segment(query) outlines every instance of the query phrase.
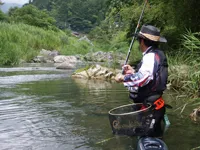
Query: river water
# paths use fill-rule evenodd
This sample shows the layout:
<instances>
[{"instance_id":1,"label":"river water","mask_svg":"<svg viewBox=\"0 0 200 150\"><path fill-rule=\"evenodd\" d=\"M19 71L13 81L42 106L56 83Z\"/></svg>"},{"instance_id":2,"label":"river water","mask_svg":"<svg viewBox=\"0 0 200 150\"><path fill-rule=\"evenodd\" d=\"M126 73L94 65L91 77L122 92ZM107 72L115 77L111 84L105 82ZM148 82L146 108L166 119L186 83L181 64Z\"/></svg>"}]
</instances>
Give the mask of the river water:
<instances>
[{"instance_id":1,"label":"river water","mask_svg":"<svg viewBox=\"0 0 200 150\"><path fill-rule=\"evenodd\" d=\"M113 135L111 129L108 118L108 111L113 108L122 105L128 104L131 102L128 98L128 94L125 88L120 83L115 83L78 79L74 79L70 77L74 70L58 70L51 64L26 64L18 67L8 68L0 68L0 149L3 150L134 150L137 144L137 137L117 136ZM180 116L181 109L176 109L182 104L175 96L168 91L165 95L167 101L175 107L171 110L167 110L171 125L164 137L164 141L168 146L169 150L188 150L200 146L200 125L191 122L188 115L192 108L187 107Z\"/></svg>"}]
</instances>

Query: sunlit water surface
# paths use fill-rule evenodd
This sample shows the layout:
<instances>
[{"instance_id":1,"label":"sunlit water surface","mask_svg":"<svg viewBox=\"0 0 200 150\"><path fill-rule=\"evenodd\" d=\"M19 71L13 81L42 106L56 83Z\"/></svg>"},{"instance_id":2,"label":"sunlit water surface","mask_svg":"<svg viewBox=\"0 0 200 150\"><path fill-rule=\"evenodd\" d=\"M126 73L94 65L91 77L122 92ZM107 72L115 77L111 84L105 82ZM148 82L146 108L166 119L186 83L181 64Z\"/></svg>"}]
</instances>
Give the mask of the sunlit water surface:
<instances>
[{"instance_id":1,"label":"sunlit water surface","mask_svg":"<svg viewBox=\"0 0 200 150\"><path fill-rule=\"evenodd\" d=\"M108 119L108 111L112 108L132 102L128 98L128 94L123 85L116 83L104 82L70 78L74 70L58 70L52 65L38 65L28 64L20 67L10 68L0 68L0 149L3 150L86 150L132 150L136 149L137 141L137 137L117 136L113 136ZM178 109L178 102L175 95L171 95L169 91L166 95L166 101L172 102L175 108L171 110L167 110L171 125L165 135L164 140L170 150L189 150L200 145L200 126L190 122L188 115L192 108L186 110L180 115L181 109Z\"/></svg>"}]
</instances>

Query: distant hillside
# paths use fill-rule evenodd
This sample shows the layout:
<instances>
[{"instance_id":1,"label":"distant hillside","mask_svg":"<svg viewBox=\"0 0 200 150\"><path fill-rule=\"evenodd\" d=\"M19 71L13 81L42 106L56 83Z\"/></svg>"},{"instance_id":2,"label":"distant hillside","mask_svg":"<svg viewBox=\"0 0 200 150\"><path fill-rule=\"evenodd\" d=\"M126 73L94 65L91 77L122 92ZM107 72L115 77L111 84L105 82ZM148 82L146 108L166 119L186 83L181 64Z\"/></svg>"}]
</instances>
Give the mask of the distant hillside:
<instances>
[{"instance_id":1,"label":"distant hillside","mask_svg":"<svg viewBox=\"0 0 200 150\"><path fill-rule=\"evenodd\" d=\"M18 8L22 7L22 5L14 3L4 3L1 7L0 5L0 9L5 13L7 13L10 8L13 7L20 7Z\"/></svg>"}]
</instances>

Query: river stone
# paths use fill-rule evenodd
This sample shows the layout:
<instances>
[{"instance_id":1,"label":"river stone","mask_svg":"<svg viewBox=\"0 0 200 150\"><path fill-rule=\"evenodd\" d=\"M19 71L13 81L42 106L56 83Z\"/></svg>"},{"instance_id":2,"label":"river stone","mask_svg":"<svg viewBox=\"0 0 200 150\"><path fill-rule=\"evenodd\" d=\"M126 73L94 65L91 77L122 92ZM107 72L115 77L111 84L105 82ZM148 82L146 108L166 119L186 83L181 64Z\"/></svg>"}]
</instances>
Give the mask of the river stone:
<instances>
[{"instance_id":1,"label":"river stone","mask_svg":"<svg viewBox=\"0 0 200 150\"><path fill-rule=\"evenodd\" d=\"M53 51L43 49L40 51L40 55L43 56L47 63L48 62L50 61L53 62L54 58L54 57L59 55L59 52L56 50L51 50Z\"/></svg>"},{"instance_id":2,"label":"river stone","mask_svg":"<svg viewBox=\"0 0 200 150\"><path fill-rule=\"evenodd\" d=\"M120 72L118 69L114 69L116 70L109 68L103 67L99 65L94 65L96 66L93 66L86 70L76 73L75 73L71 76L75 78L80 78L95 79L111 80L115 79L116 74Z\"/></svg>"},{"instance_id":3,"label":"river stone","mask_svg":"<svg viewBox=\"0 0 200 150\"><path fill-rule=\"evenodd\" d=\"M38 63L46 63L47 62L45 58L43 57L45 56L36 56L33 60L33 62Z\"/></svg>"},{"instance_id":4,"label":"river stone","mask_svg":"<svg viewBox=\"0 0 200 150\"><path fill-rule=\"evenodd\" d=\"M77 63L77 58L74 56L67 56L63 55L59 55L54 57L54 62L57 63L61 63L65 62L72 63Z\"/></svg>"},{"instance_id":5,"label":"river stone","mask_svg":"<svg viewBox=\"0 0 200 150\"><path fill-rule=\"evenodd\" d=\"M97 73L101 70L101 66L100 65L96 65L96 67L93 67L89 68L87 72L89 77L96 76Z\"/></svg>"}]
</instances>

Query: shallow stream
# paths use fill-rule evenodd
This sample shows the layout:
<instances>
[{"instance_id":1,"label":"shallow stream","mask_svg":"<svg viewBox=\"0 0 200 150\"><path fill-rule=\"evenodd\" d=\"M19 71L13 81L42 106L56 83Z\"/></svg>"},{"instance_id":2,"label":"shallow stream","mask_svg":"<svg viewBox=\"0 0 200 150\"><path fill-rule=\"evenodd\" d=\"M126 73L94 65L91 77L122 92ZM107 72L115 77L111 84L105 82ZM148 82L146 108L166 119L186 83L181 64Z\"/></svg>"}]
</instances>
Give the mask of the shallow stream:
<instances>
[{"instance_id":1,"label":"shallow stream","mask_svg":"<svg viewBox=\"0 0 200 150\"><path fill-rule=\"evenodd\" d=\"M117 83L104 82L78 79L72 79L71 75L75 70L58 70L51 64L26 64L22 66L10 68L0 68L0 149L3 150L134 150L137 144L137 137L115 136L112 133L108 118L108 111L113 108L122 105L128 104L131 102L128 98L128 94L125 88L121 84ZM188 115L191 111L193 107L186 107L184 111L180 114L182 108L176 109L182 105L181 101L177 99L177 95L173 95L169 90L165 95L165 99L175 107L171 110L167 110L171 125L169 129L164 136L164 140L170 150L188 150L200 146L200 125L191 122Z\"/></svg>"}]
</instances>

